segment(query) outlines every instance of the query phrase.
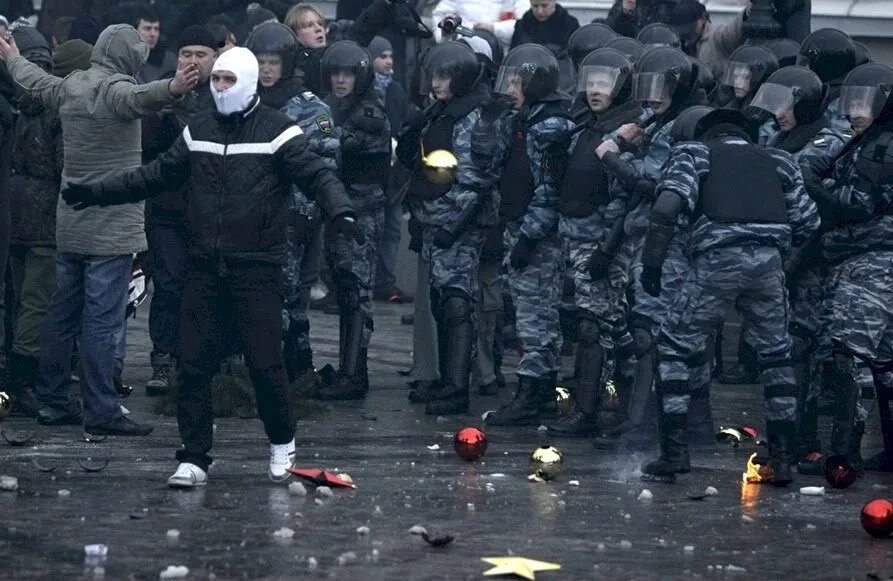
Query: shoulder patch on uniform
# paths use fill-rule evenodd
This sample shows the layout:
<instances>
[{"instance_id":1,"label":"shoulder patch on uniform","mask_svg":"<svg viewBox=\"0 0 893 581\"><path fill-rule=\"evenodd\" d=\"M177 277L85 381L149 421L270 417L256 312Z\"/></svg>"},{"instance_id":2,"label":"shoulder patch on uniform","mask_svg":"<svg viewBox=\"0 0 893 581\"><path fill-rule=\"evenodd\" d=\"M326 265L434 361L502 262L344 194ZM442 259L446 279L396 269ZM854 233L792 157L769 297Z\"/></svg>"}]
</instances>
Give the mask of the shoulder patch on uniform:
<instances>
[{"instance_id":1,"label":"shoulder patch on uniform","mask_svg":"<svg viewBox=\"0 0 893 581\"><path fill-rule=\"evenodd\" d=\"M316 117L315 120L316 124L323 133L328 134L333 131L333 125L330 117L326 114L323 114Z\"/></svg>"},{"instance_id":2,"label":"shoulder patch on uniform","mask_svg":"<svg viewBox=\"0 0 893 581\"><path fill-rule=\"evenodd\" d=\"M301 93L301 97L306 100L313 100L317 99L316 95L312 92L310 91L306 91Z\"/></svg>"},{"instance_id":3,"label":"shoulder patch on uniform","mask_svg":"<svg viewBox=\"0 0 893 581\"><path fill-rule=\"evenodd\" d=\"M826 144L828 140L824 137L820 137L812 141L813 145L817 146L821 146Z\"/></svg>"}]
</instances>

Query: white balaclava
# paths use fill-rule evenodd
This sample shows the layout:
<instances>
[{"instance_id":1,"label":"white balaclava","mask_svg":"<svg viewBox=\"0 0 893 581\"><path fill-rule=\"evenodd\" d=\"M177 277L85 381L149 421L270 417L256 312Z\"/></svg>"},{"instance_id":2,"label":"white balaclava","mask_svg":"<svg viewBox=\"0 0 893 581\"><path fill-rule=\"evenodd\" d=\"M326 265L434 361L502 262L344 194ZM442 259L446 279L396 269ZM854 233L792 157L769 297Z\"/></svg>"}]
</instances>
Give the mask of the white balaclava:
<instances>
[{"instance_id":1,"label":"white balaclava","mask_svg":"<svg viewBox=\"0 0 893 581\"><path fill-rule=\"evenodd\" d=\"M211 90L216 107L221 114L228 115L246 110L257 92L257 87L259 72L258 62L254 54L248 49L241 47L234 47L221 55L213 65L212 72L223 71L229 71L237 76L237 81L235 85L224 91L217 91L211 81Z\"/></svg>"}]
</instances>

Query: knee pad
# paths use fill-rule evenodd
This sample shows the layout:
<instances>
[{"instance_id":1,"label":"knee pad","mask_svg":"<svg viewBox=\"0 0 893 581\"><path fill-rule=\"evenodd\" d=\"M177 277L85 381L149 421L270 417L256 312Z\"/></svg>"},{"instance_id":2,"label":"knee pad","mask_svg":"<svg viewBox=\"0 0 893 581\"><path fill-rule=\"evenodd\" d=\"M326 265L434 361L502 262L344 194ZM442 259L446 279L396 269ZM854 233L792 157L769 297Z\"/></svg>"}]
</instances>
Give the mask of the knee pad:
<instances>
[{"instance_id":1,"label":"knee pad","mask_svg":"<svg viewBox=\"0 0 893 581\"><path fill-rule=\"evenodd\" d=\"M633 350L635 355L639 357L648 352L654 346L654 338L649 329L645 329L640 327L633 327L631 331L633 339Z\"/></svg>"},{"instance_id":2,"label":"knee pad","mask_svg":"<svg viewBox=\"0 0 893 581\"><path fill-rule=\"evenodd\" d=\"M359 292L359 281L355 275L346 271L336 270L334 276L336 295L336 301L339 307L343 310L353 311L358 309L360 301Z\"/></svg>"},{"instance_id":3,"label":"knee pad","mask_svg":"<svg viewBox=\"0 0 893 581\"><path fill-rule=\"evenodd\" d=\"M465 292L453 289L446 289L442 293L442 302L441 309L443 313L445 323L449 326L454 326L472 322L473 307L470 300Z\"/></svg>"},{"instance_id":4,"label":"knee pad","mask_svg":"<svg viewBox=\"0 0 893 581\"><path fill-rule=\"evenodd\" d=\"M854 358L851 353L835 350L832 355L832 359L831 363L832 373L837 377L841 377L849 379L854 379L856 366Z\"/></svg>"},{"instance_id":5,"label":"knee pad","mask_svg":"<svg viewBox=\"0 0 893 581\"><path fill-rule=\"evenodd\" d=\"M600 336L600 330L598 324L590 318L584 317L579 317L576 326L576 336L578 341L582 344L591 345L597 343Z\"/></svg>"}]
</instances>

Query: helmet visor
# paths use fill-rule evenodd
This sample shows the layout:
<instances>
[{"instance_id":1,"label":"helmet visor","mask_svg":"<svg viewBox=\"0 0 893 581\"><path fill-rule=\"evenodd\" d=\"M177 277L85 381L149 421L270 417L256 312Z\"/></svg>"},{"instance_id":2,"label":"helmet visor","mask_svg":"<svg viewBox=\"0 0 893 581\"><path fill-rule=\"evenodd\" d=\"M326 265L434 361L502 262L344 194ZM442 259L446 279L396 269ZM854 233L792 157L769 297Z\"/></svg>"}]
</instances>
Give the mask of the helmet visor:
<instances>
[{"instance_id":1,"label":"helmet visor","mask_svg":"<svg viewBox=\"0 0 893 581\"><path fill-rule=\"evenodd\" d=\"M618 90L618 80L622 72L620 68L605 66L584 66L580 69L577 87L577 92L593 93L615 96Z\"/></svg>"},{"instance_id":2,"label":"helmet visor","mask_svg":"<svg viewBox=\"0 0 893 581\"><path fill-rule=\"evenodd\" d=\"M721 83L725 86L730 87L737 91L748 93L752 90L754 76L753 69L751 65L739 62L730 62L726 67Z\"/></svg>"},{"instance_id":3,"label":"helmet visor","mask_svg":"<svg viewBox=\"0 0 893 581\"><path fill-rule=\"evenodd\" d=\"M676 83L676 77L663 73L637 73L633 75L632 84L632 99L636 101L645 102L657 102L671 99Z\"/></svg>"},{"instance_id":4,"label":"helmet visor","mask_svg":"<svg viewBox=\"0 0 893 581\"><path fill-rule=\"evenodd\" d=\"M783 85L771 83L765 83L760 88L753 100L751 101L750 106L761 109L775 116L785 112L793 111L794 106L798 100L796 94L796 89Z\"/></svg>"},{"instance_id":5,"label":"helmet visor","mask_svg":"<svg viewBox=\"0 0 893 581\"><path fill-rule=\"evenodd\" d=\"M840 96L840 112L850 117L867 117L875 120L883 109L887 98L886 93L878 87L874 86L842 86Z\"/></svg>"},{"instance_id":6,"label":"helmet visor","mask_svg":"<svg viewBox=\"0 0 893 581\"><path fill-rule=\"evenodd\" d=\"M516 95L523 94L529 85L533 76L532 71L532 67L526 65L524 66L501 66L499 72L494 89L497 94L512 95Z\"/></svg>"}]
</instances>

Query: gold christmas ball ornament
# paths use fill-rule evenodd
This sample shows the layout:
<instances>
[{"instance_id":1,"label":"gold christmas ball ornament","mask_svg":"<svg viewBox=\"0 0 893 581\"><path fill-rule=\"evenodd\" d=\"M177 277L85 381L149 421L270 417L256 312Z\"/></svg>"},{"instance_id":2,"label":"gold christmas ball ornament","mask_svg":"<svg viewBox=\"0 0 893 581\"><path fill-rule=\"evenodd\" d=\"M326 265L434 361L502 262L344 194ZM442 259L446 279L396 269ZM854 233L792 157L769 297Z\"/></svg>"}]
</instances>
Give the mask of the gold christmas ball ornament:
<instances>
[{"instance_id":1,"label":"gold christmas ball ornament","mask_svg":"<svg viewBox=\"0 0 893 581\"><path fill-rule=\"evenodd\" d=\"M563 457L561 453L557 448L547 445L542 445L532 452L530 460L532 472L535 477L549 481L554 480L560 474L563 461Z\"/></svg>"},{"instance_id":2,"label":"gold christmas ball ornament","mask_svg":"<svg viewBox=\"0 0 893 581\"><path fill-rule=\"evenodd\" d=\"M455 182L458 165L458 161L455 155L447 150L440 149L435 150L424 156L422 161L426 178L429 182L440 185L449 185Z\"/></svg>"},{"instance_id":3,"label":"gold christmas ball ornament","mask_svg":"<svg viewBox=\"0 0 893 581\"><path fill-rule=\"evenodd\" d=\"M0 392L0 419L7 417L10 414L12 402L11 398L9 394L5 392Z\"/></svg>"},{"instance_id":4,"label":"gold christmas ball ornament","mask_svg":"<svg viewBox=\"0 0 893 581\"><path fill-rule=\"evenodd\" d=\"M555 389L556 406L560 415L564 416L570 414L574 403L572 395L568 389L560 386Z\"/></svg>"}]
</instances>

